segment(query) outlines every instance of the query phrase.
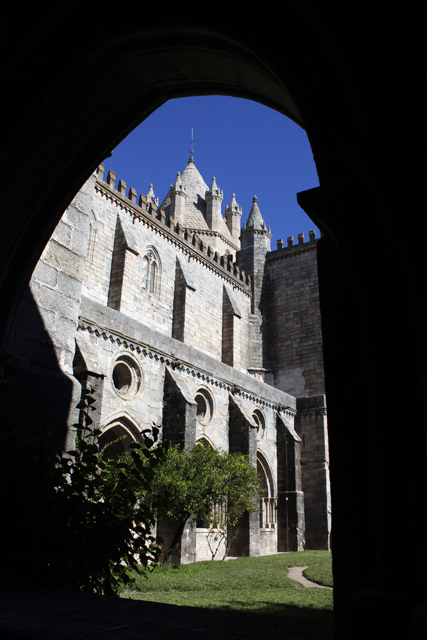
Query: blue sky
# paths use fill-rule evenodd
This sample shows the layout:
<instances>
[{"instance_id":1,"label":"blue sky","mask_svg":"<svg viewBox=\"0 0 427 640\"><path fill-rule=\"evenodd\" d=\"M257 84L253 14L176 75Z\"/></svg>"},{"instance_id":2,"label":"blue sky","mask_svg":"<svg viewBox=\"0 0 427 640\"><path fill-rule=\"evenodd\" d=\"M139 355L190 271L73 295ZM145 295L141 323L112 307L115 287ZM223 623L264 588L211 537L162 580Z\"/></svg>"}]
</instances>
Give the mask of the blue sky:
<instances>
[{"instance_id":1,"label":"blue sky","mask_svg":"<svg viewBox=\"0 0 427 640\"><path fill-rule=\"evenodd\" d=\"M303 232L307 242L309 230L314 229L318 238L319 231L298 205L296 199L297 192L318 186L318 178L307 136L301 128L283 115L252 101L220 96L207 96L171 100L164 104L128 136L113 152L113 156L105 161L106 173L110 169L116 172L117 180L122 179L139 193L147 193L152 182L155 194L162 201L178 171L183 172L189 158L192 127L194 131L194 162L209 187L213 176L224 193L223 213L234 192L243 211L242 222L247 220L254 195L258 196L258 204L266 224L272 226L272 249L276 248L276 239L283 238L285 245L287 236L293 235L296 244L298 234Z\"/></svg>"}]
</instances>

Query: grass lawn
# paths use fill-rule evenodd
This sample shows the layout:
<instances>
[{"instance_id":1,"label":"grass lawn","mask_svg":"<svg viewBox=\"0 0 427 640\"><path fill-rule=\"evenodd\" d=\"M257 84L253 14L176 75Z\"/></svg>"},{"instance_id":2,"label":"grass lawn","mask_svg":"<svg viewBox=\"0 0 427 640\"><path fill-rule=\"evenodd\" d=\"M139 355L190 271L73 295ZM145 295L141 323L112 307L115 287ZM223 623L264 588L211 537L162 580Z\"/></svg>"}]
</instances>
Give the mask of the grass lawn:
<instances>
[{"instance_id":1,"label":"grass lawn","mask_svg":"<svg viewBox=\"0 0 427 640\"><path fill-rule=\"evenodd\" d=\"M186 606L251 612L272 615L281 615L328 622L332 621L333 591L328 589L306 588L287 577L287 568L293 566L309 566L304 575L308 580L332 587L331 553L326 551L305 551L297 553L288 553L256 558L240 558L224 562L199 562L188 565L160 566L151 573L148 578L138 577L138 584L140 591L122 591L122 597Z\"/></svg>"}]
</instances>

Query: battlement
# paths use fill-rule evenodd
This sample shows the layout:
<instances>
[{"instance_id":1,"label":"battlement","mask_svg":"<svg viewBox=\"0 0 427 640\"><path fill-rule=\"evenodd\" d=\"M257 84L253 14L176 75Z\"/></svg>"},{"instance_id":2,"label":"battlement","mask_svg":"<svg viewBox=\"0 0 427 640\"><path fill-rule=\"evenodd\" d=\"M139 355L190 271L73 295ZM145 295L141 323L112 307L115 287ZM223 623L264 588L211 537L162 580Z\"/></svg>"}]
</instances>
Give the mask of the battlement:
<instances>
[{"instance_id":1,"label":"battlement","mask_svg":"<svg viewBox=\"0 0 427 640\"><path fill-rule=\"evenodd\" d=\"M287 237L287 246L283 247L283 239L277 240L277 249L272 251L267 254L267 260L272 260L296 256L301 253L314 250L319 239L315 239L315 231L311 230L309 233L309 240L304 243L304 233L298 234L298 243L294 245L294 240L293 236Z\"/></svg>"},{"instance_id":2,"label":"battlement","mask_svg":"<svg viewBox=\"0 0 427 640\"><path fill-rule=\"evenodd\" d=\"M148 222L154 225L166 235L192 253L194 258L198 259L210 268L216 271L250 294L251 290L251 277L234 262L232 255L221 255L201 239L198 233L185 228L171 216L167 217L164 211L158 207L158 199L150 198L143 194L138 195L134 188L127 189L125 181L119 179L117 189L115 188L116 182L116 174L110 170L104 182L105 167L102 163L96 170L98 188L102 188L109 197L114 196L121 209L125 209L134 220Z\"/></svg>"}]
</instances>

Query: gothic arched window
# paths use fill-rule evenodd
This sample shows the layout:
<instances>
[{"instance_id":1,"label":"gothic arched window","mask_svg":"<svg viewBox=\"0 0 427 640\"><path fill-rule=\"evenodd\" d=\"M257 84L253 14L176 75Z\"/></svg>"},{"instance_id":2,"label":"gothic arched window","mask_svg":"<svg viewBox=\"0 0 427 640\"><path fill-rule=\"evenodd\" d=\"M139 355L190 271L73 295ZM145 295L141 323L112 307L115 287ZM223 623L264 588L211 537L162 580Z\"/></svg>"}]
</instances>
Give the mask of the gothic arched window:
<instances>
[{"instance_id":1,"label":"gothic arched window","mask_svg":"<svg viewBox=\"0 0 427 640\"><path fill-rule=\"evenodd\" d=\"M274 482L270 467L266 459L262 453L258 450L257 455L257 471L261 481L264 490L264 494L260 501L260 509L259 513L260 517L260 527L263 529L268 529L272 530L276 529L277 517L277 498L275 492Z\"/></svg>"},{"instance_id":2,"label":"gothic arched window","mask_svg":"<svg viewBox=\"0 0 427 640\"><path fill-rule=\"evenodd\" d=\"M159 288L159 259L153 249L149 249L144 256L142 262L141 287L150 293L157 293Z\"/></svg>"}]
</instances>

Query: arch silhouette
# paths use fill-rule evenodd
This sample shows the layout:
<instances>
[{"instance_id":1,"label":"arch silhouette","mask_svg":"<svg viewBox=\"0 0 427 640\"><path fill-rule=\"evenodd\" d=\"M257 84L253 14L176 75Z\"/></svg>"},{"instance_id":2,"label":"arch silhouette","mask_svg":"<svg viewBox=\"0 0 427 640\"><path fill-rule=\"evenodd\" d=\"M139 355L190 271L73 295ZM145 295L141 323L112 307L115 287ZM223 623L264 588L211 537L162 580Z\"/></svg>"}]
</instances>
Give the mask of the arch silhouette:
<instances>
[{"instance_id":1,"label":"arch silhouette","mask_svg":"<svg viewBox=\"0 0 427 640\"><path fill-rule=\"evenodd\" d=\"M316 157L317 145L306 122L309 113L305 111L302 96L297 107L298 83L288 68L284 78L273 71L258 52L254 52L247 42L239 42L232 33L205 29L199 25L153 26L148 34L143 27L122 30L121 37L109 39L114 30L109 17L96 14L97 23L104 35L82 59L77 83L71 69L69 75L63 72L62 100L58 99L56 83L46 86L46 110L52 112L53 123L29 117L28 125L36 126L42 146L29 147L24 135L18 135L16 142L18 164L14 166L14 172L23 172L28 182L12 192L13 181L7 183L5 199L12 208L8 213L15 216L17 229L11 229L11 243L16 249L0 262L0 292L5 286L13 308L17 304L22 290L62 213L82 185L101 162L124 137L166 100L178 97L219 94L255 100L286 115L306 129ZM318 51L315 67L319 64L320 53L332 59L327 47L302 11L291 3L286 10L289 14L287 22L290 33L300 28L301 46L317 43ZM334 107L337 111L332 118L328 116L328 128L343 111L355 113L337 63L324 68L331 77L321 93L325 93L332 83L341 88L343 95ZM109 74L120 78L120 83L112 82L106 95L104 74L90 73L94 67L100 68L105 59L111 60ZM307 85L318 81L312 59L305 67ZM0 318L0 329L8 329L12 320L4 313ZM23 262L20 248L23 244L30 250ZM12 288L6 284L11 273L15 284ZM41 185L36 175L40 172L45 177ZM71 120L75 123L72 133L67 123ZM72 86L73 102L68 100Z\"/></svg>"},{"instance_id":2,"label":"arch silhouette","mask_svg":"<svg viewBox=\"0 0 427 640\"><path fill-rule=\"evenodd\" d=\"M26 22L20 20L20 7L10 8L9 24L19 24L19 38L13 29L3 35L9 61L2 68L4 92L3 135L0 255L0 353L6 351L16 310L37 261L63 211L95 168L136 125L167 99L193 95L222 94L256 100L285 114L306 129L318 171L320 187L298 196L301 205L328 238L318 244L318 257L330 440L332 498L334 506L333 539L336 629L343 637L347 628L357 638L370 629L376 637L401 638L413 624L422 625L422 615L410 593L420 587L419 577L427 567L426 526L419 505L424 504L427 481L425 468L427 385L425 322L420 293L425 289L423 254L403 245L401 231L402 211L409 229L424 231L426 222L417 218L425 205L422 164L424 145L419 134L425 120L420 79L424 72L420 45L424 40L421 3L409 3L394 14L377 3L360 1L351 17L351 30L341 2L297 0L283 3L277 25L268 10L243 18L238 28L226 21L220 27L198 15L166 16L160 7L133 9L133 20L117 22L94 6L85 7L84 20L77 8L63 21L57 8L45 19L34 12ZM405 417L417 446L401 462L402 487L395 484L395 441L401 437L401 422L394 402L385 401L398 383L401 398L418 398L405 406ZM400 545L411 545L417 556L417 567L391 570L388 558L393 557L396 505L409 503L411 516L400 531ZM360 412L369 437L356 444L348 435L360 430ZM399 582L407 584L408 598L392 588ZM79 47L69 47L78 33Z\"/></svg>"}]
</instances>

